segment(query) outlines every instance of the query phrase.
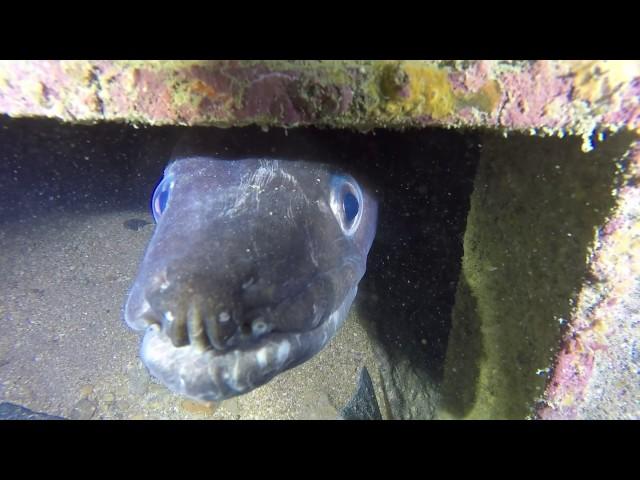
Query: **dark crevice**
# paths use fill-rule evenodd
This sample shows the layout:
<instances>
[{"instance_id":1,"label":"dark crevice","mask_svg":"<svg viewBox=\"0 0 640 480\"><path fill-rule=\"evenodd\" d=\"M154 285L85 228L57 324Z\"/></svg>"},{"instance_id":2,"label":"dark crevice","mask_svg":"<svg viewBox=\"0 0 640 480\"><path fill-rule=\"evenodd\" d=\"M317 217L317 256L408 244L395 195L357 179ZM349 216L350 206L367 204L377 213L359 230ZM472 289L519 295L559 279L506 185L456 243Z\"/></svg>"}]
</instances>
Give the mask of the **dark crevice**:
<instances>
[{"instance_id":1,"label":"dark crevice","mask_svg":"<svg viewBox=\"0 0 640 480\"><path fill-rule=\"evenodd\" d=\"M254 127L225 129L170 127L134 128L124 124L70 125L48 120L4 118L0 119L0 223L13 225L59 214L90 215L126 210L138 211L149 204L152 192L172 154L207 154L229 159L256 156L312 160L338 164L375 191L381 204L378 231L356 302L360 319L379 345L390 371L383 373L384 387L393 416L429 417L431 406L425 407L411 397L401 400L404 389L432 392L441 379L462 252L462 242L480 144L477 134L438 129L417 129L400 132L380 130L365 134L342 130L325 130L312 128L263 130ZM133 215L122 227L135 230L145 227L146 220ZM413 378L411 385L403 384L406 374ZM399 404L404 405L411 414L399 412Z\"/></svg>"}]
</instances>

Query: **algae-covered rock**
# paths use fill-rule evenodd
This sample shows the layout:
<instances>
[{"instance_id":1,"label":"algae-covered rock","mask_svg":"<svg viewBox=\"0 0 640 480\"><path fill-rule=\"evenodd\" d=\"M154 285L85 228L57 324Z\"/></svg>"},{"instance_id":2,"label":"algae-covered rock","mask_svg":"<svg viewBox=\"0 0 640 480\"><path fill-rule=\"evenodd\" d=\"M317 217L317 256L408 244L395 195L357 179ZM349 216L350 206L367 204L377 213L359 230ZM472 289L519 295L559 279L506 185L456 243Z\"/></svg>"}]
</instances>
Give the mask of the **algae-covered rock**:
<instances>
[{"instance_id":1,"label":"algae-covered rock","mask_svg":"<svg viewBox=\"0 0 640 480\"><path fill-rule=\"evenodd\" d=\"M582 153L579 139L531 138L511 135L507 141L491 134L485 137L465 232L463 263L452 320L452 328L446 362L440 416L446 418L524 418L534 413L535 402L542 396L567 324L582 286L589 283L588 260L598 231L616 203L612 192L620 181L618 161L628 149L632 139L629 134L612 136L589 154Z\"/></svg>"}]
</instances>

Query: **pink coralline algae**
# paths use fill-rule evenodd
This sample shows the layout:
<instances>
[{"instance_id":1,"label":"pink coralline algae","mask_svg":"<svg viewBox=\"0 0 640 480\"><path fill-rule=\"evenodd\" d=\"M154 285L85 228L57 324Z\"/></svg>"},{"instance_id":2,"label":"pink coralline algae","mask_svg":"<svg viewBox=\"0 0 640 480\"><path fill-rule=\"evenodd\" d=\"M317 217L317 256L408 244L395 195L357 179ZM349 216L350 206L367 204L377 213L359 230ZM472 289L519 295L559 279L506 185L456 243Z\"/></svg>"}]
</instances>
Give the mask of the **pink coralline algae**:
<instances>
[{"instance_id":1,"label":"pink coralline algae","mask_svg":"<svg viewBox=\"0 0 640 480\"><path fill-rule=\"evenodd\" d=\"M554 76L547 65L543 63L536 63L531 70L530 74L525 76L515 73L505 73L500 78L506 99L499 119L501 124L520 129L542 127L559 127L566 123L565 119L557 114L554 108L561 108L561 104L569 101L572 84L571 78Z\"/></svg>"}]
</instances>

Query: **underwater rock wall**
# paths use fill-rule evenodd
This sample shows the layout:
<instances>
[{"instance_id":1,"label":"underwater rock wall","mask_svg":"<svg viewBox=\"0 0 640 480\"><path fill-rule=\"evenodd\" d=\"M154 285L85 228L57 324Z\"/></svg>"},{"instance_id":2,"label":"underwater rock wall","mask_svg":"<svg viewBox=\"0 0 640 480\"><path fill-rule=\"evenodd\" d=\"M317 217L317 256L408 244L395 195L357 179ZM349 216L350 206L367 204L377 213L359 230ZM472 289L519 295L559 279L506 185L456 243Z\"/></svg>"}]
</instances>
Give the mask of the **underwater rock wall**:
<instances>
[{"instance_id":1,"label":"underwater rock wall","mask_svg":"<svg viewBox=\"0 0 640 480\"><path fill-rule=\"evenodd\" d=\"M601 242L615 206L617 189L627 182L620 173L632 136L626 133L612 136L589 153L581 152L579 139L538 138L515 135L506 141L493 133L484 136L465 235L462 268L452 319L440 410L440 418L522 418L535 416L537 407L543 409L540 415L570 417L568 409L557 411L557 404L567 405L569 390L577 397L588 380L595 348L606 348L607 323L616 324L623 320L609 314L608 322L590 310L607 296L605 292L612 288L621 294L620 278L600 271ZM627 285L638 281L629 258L621 258ZM594 329L600 331L598 347L588 334ZM541 400L549 377L551 381L545 400L536 405L536 399ZM631 257L635 255L631 250L624 253Z\"/></svg>"},{"instance_id":2,"label":"underwater rock wall","mask_svg":"<svg viewBox=\"0 0 640 480\"><path fill-rule=\"evenodd\" d=\"M588 259L588 272L576 301L576 305L563 333L562 347L555 360L543 399L537 409L537 417L545 419L608 419L640 419L640 274L640 191L638 187L640 179L640 143L636 140L622 158L619 185L611 192L615 199L616 206L606 221L598 227L593 249Z\"/></svg>"}]
</instances>

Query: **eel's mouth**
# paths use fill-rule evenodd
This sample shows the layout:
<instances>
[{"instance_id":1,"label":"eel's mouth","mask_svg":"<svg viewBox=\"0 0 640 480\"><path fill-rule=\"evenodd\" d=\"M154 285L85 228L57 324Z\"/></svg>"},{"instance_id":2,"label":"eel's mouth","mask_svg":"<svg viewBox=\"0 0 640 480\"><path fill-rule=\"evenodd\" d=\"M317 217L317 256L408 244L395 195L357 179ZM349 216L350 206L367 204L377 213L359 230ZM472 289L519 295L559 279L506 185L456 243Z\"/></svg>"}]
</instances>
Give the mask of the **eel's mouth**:
<instances>
[{"instance_id":1,"label":"eel's mouth","mask_svg":"<svg viewBox=\"0 0 640 480\"><path fill-rule=\"evenodd\" d=\"M355 256L346 256L338 266L296 282L291 278L277 288L259 281L240 283L213 278L205 272L188 275L184 267L173 273L160 268L155 274L143 275L130 294L125 309L125 320L132 328L146 331L140 354L149 371L176 393L201 401L218 401L245 393L266 383L280 373L307 360L320 351L334 335L346 317L357 290L357 283L364 273ZM225 287L244 293L238 296L224 296ZM264 303L265 297L278 300Z\"/></svg>"},{"instance_id":2,"label":"eel's mouth","mask_svg":"<svg viewBox=\"0 0 640 480\"><path fill-rule=\"evenodd\" d=\"M150 372L168 386L172 391L200 401L218 401L248 392L264 384L283 371L298 365L316 354L333 336L344 321L358 288L354 287L348 293L340 306L333 312L317 327L307 331L300 332L268 333L252 343L223 351L218 351L212 348L204 349L200 345L192 344L177 347L158 323L152 323L147 327L141 350L141 355Z\"/></svg>"}]
</instances>

